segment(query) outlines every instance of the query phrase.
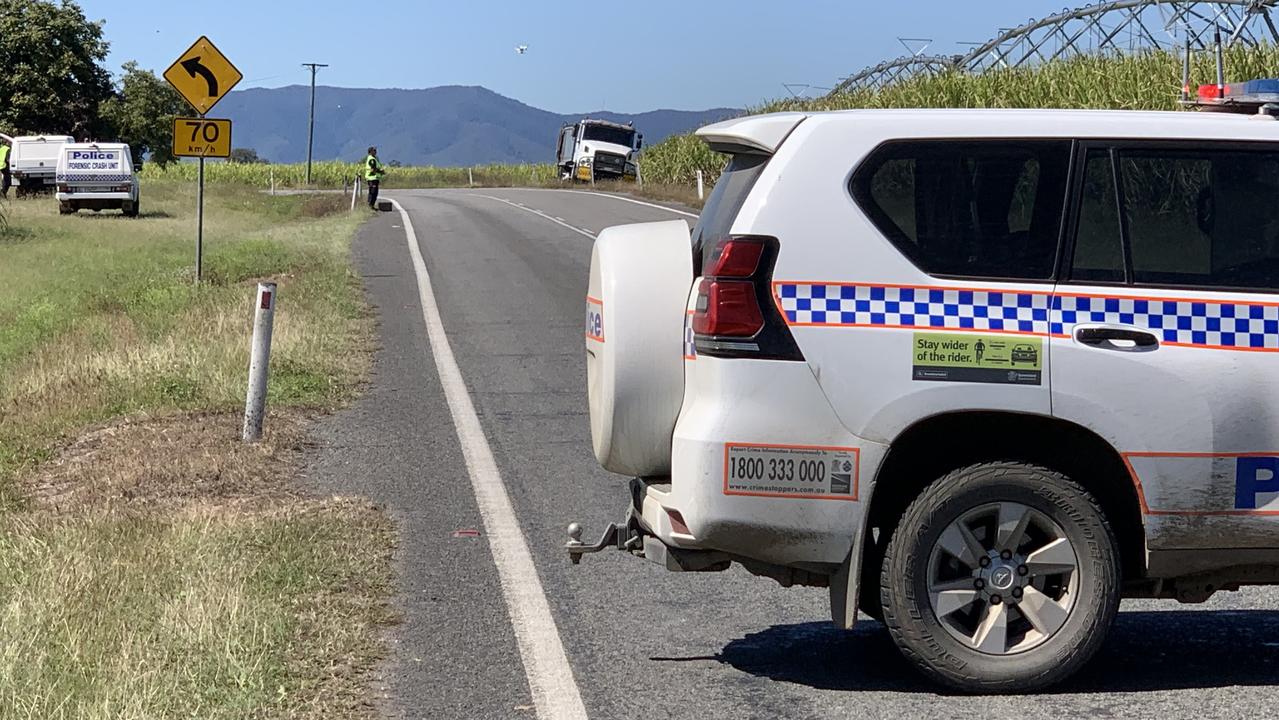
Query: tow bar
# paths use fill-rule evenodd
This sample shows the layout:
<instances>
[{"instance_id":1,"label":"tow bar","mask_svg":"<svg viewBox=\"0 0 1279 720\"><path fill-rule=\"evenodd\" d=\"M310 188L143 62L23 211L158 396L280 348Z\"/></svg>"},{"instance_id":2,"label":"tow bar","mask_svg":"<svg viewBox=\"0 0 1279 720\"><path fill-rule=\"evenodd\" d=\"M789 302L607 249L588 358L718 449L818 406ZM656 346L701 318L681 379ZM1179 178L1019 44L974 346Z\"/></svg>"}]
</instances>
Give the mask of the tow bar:
<instances>
[{"instance_id":1,"label":"tow bar","mask_svg":"<svg viewBox=\"0 0 1279 720\"><path fill-rule=\"evenodd\" d=\"M599 541L592 545L586 545L581 540L583 530L580 524L575 522L568 525L567 529L569 540L565 547L573 564L580 564L582 555L601 551L611 547L621 551L627 551L643 556L643 533L633 515L633 511L628 511L627 517L623 524L609 523Z\"/></svg>"}]
</instances>

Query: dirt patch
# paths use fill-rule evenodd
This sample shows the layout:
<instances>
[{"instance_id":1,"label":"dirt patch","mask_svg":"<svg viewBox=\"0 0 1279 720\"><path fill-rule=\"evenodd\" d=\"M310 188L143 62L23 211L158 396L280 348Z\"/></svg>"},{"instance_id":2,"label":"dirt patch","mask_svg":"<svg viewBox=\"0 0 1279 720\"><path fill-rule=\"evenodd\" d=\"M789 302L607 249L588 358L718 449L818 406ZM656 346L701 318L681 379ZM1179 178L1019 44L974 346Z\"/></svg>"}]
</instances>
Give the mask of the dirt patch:
<instances>
[{"instance_id":1,"label":"dirt patch","mask_svg":"<svg viewBox=\"0 0 1279 720\"><path fill-rule=\"evenodd\" d=\"M302 205L299 211L303 217L319 218L343 212L350 212L350 198L344 194L318 194L308 198Z\"/></svg>"},{"instance_id":2,"label":"dirt patch","mask_svg":"<svg viewBox=\"0 0 1279 720\"><path fill-rule=\"evenodd\" d=\"M240 442L241 416L237 413L207 413L125 419L90 430L62 449L55 458L24 478L26 488L38 512L77 513L87 510L130 511L176 510L196 506L258 512L305 499L293 482L298 456L306 444L305 433L310 417L293 410L272 413L262 442L252 444Z\"/></svg>"}]
</instances>

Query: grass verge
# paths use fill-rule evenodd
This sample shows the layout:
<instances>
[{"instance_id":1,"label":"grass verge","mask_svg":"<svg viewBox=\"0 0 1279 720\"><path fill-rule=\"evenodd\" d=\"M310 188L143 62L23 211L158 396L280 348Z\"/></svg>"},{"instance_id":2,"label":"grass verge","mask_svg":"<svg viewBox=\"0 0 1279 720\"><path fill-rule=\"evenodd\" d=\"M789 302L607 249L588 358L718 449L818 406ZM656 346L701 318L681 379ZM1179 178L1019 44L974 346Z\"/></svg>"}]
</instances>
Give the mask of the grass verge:
<instances>
[{"instance_id":1,"label":"grass verge","mask_svg":"<svg viewBox=\"0 0 1279 720\"><path fill-rule=\"evenodd\" d=\"M367 716L366 677L380 650L376 629L386 622L393 529L380 513L359 500L307 498L293 484L309 413L332 407L350 396L366 368L370 323L349 265L349 241L364 213L347 214L339 197L268 197L250 188L211 187L206 210L206 284L193 285L193 188L181 183L148 181L142 190L143 216L133 221L112 213L59 217L50 198L8 203L8 227L0 244L0 718L342 718ZM255 281L268 276L280 283L272 362L271 418L265 443L249 446L237 442Z\"/></svg>"}]
</instances>

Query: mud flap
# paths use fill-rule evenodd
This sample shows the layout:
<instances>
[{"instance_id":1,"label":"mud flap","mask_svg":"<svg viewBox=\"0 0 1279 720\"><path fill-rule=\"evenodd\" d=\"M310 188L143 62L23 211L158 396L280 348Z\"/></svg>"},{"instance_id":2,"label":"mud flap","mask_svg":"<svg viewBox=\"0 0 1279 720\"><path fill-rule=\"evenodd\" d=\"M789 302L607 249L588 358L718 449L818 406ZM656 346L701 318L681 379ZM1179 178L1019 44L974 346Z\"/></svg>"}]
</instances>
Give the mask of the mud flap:
<instances>
[{"instance_id":1,"label":"mud flap","mask_svg":"<svg viewBox=\"0 0 1279 720\"><path fill-rule=\"evenodd\" d=\"M859 567L854 567L853 559L859 550L855 544L830 580L829 588L832 619L837 628L844 629L852 629L857 621L858 607L858 581Z\"/></svg>"}]
</instances>

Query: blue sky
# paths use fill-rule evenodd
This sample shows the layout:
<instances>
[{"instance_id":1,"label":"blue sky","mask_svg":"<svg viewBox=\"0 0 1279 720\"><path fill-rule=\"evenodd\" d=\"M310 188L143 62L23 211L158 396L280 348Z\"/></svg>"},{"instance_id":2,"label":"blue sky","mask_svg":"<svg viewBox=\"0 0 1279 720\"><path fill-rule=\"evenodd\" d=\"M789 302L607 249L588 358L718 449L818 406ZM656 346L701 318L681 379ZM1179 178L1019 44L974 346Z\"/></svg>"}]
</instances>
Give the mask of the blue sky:
<instances>
[{"instance_id":1,"label":"blue sky","mask_svg":"<svg viewBox=\"0 0 1279 720\"><path fill-rule=\"evenodd\" d=\"M660 108L692 109L750 105L787 94L783 82L829 87L841 76L905 51L897 37L934 38L930 52L962 53L962 42L987 40L999 29L1058 11L1071 0L789 0L781 3L756 0L559 0L451 0L206 0L198 5L170 0L79 0L88 17L105 20L112 72L131 58L159 73L201 34L207 34L246 75L241 87L275 87L309 81L301 62L330 63L319 75L319 83L349 87L427 87L450 84L480 85L540 108L566 113L607 109L631 113ZM530 47L522 57L513 48L523 43Z\"/></svg>"}]
</instances>

